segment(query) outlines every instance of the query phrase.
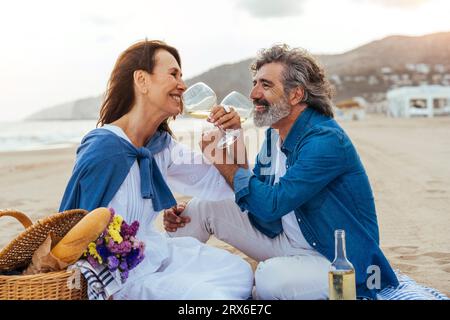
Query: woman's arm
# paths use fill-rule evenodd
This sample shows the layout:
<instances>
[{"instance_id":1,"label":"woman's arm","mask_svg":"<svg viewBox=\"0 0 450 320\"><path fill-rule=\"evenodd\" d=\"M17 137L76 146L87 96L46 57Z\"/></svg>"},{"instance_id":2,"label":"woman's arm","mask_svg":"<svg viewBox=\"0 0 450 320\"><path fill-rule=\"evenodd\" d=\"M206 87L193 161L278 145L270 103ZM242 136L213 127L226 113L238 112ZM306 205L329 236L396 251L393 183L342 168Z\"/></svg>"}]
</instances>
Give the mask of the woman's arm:
<instances>
[{"instance_id":1,"label":"woman's arm","mask_svg":"<svg viewBox=\"0 0 450 320\"><path fill-rule=\"evenodd\" d=\"M201 153L193 151L186 146L173 140L169 146L170 154L170 163L167 170L167 181L171 189L175 192L204 199L215 200L234 199L234 193L217 169L205 159Z\"/></svg>"}]
</instances>

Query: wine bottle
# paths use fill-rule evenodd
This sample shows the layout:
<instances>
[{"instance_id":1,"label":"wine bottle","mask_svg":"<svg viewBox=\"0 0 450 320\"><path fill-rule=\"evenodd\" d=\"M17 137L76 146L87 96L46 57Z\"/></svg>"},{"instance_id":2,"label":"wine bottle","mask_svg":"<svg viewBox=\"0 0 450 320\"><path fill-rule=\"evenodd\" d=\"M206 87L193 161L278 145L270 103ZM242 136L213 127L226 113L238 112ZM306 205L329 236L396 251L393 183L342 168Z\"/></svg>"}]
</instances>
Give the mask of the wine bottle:
<instances>
[{"instance_id":1,"label":"wine bottle","mask_svg":"<svg viewBox=\"0 0 450 320\"><path fill-rule=\"evenodd\" d=\"M345 230L335 230L335 258L330 267L329 274L329 300L356 300L356 295L355 270L346 255L345 234Z\"/></svg>"}]
</instances>

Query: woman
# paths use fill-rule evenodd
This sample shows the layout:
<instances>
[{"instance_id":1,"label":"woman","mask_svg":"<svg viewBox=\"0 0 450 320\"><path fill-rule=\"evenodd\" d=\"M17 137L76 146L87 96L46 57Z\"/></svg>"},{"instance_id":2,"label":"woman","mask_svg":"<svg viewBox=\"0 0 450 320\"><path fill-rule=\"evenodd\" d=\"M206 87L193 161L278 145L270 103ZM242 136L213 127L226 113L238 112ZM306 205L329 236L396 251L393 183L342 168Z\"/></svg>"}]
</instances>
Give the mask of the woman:
<instances>
[{"instance_id":1,"label":"woman","mask_svg":"<svg viewBox=\"0 0 450 320\"><path fill-rule=\"evenodd\" d=\"M146 243L145 260L130 272L128 280L115 295L113 299L245 299L250 296L253 283L253 275L249 264L239 257L223 250L203 244L193 238L167 238L155 229L153 223L160 210L174 206L176 202L166 182L177 192L203 198L220 200L234 195L221 176L211 164L183 164L171 158L174 154L200 163L201 153L193 153L173 139L167 121L182 112L181 96L186 87L182 79L180 58L176 49L160 41L142 41L130 47L120 55L111 74L105 99L101 109L99 123L101 127L92 131L84 137L78 150L76 164L62 201L60 210L79 208L90 210L103 206L111 207L128 222L139 220L140 228L137 237ZM222 110L214 115L228 120L224 126L240 123L236 114L232 118Z\"/></svg>"}]
</instances>

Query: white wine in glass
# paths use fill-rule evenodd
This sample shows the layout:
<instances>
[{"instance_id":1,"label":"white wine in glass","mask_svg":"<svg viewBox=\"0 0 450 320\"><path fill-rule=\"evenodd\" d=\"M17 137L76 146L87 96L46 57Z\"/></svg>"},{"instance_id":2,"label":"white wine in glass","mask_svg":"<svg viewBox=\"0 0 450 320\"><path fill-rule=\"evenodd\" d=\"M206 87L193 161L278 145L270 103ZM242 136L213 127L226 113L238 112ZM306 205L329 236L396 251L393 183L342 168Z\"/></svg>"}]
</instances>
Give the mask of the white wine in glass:
<instances>
[{"instance_id":1,"label":"white wine in glass","mask_svg":"<svg viewBox=\"0 0 450 320\"><path fill-rule=\"evenodd\" d=\"M210 110L217 102L217 98L215 92L208 86L202 82L198 82L190 87L183 93L183 97L184 107L188 115L194 118L205 119L209 118Z\"/></svg>"}]
</instances>

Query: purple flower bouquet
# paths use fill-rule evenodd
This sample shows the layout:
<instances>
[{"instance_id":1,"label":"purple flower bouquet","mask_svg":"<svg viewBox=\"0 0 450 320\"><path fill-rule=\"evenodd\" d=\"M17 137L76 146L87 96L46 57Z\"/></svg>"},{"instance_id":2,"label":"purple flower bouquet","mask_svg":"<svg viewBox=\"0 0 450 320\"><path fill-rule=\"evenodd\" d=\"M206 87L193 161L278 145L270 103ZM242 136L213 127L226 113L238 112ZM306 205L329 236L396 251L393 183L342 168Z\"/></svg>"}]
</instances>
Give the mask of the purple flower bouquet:
<instances>
[{"instance_id":1,"label":"purple flower bouquet","mask_svg":"<svg viewBox=\"0 0 450 320\"><path fill-rule=\"evenodd\" d=\"M128 225L120 215L115 214L114 210L110 207L111 215L111 219L109 224L105 230L96 241L90 243L84 254L84 256L92 266L97 267L101 265L107 266L111 272L119 271L121 277L122 283L126 281L130 270L136 267L144 258L144 243L136 239L135 237L139 228L139 222L135 221Z\"/></svg>"}]
</instances>

